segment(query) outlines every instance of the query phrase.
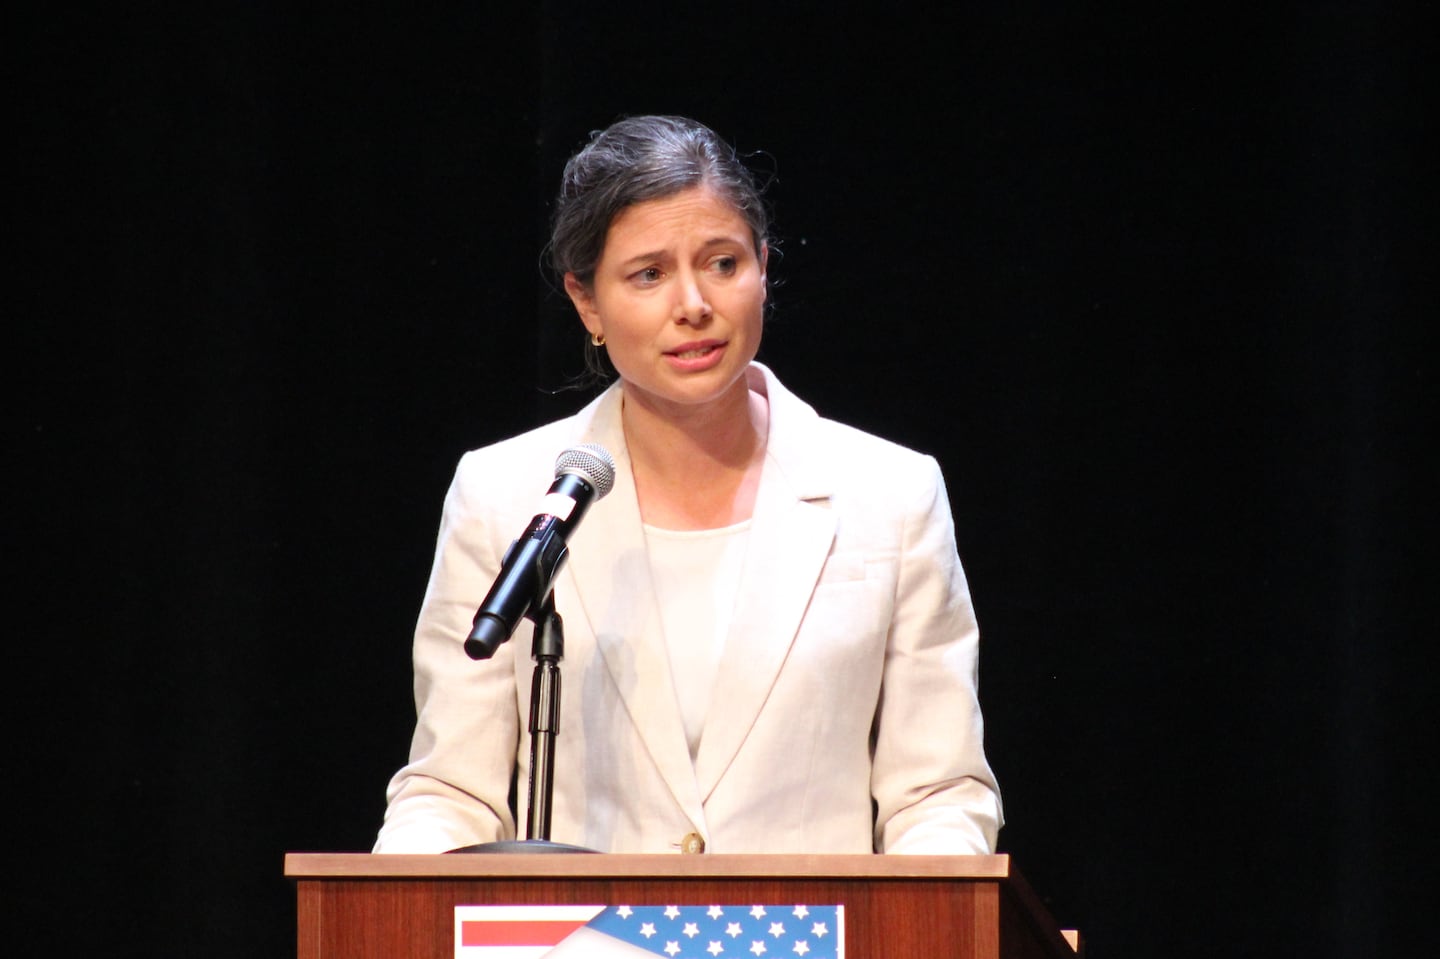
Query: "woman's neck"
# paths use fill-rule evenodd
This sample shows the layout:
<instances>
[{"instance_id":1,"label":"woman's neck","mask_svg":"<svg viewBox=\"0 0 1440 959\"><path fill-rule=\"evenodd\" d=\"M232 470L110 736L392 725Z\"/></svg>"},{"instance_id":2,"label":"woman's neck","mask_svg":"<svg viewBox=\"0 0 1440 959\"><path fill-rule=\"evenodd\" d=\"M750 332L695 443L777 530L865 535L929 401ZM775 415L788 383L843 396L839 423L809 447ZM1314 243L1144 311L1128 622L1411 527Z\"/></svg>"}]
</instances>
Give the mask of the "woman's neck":
<instances>
[{"instance_id":1,"label":"woman's neck","mask_svg":"<svg viewBox=\"0 0 1440 959\"><path fill-rule=\"evenodd\" d=\"M657 409L629 393L623 398L622 419L643 522L672 530L720 528L751 518L768 434L768 405L764 396L750 391L742 378L733 392L715 403L691 409Z\"/></svg>"}]
</instances>

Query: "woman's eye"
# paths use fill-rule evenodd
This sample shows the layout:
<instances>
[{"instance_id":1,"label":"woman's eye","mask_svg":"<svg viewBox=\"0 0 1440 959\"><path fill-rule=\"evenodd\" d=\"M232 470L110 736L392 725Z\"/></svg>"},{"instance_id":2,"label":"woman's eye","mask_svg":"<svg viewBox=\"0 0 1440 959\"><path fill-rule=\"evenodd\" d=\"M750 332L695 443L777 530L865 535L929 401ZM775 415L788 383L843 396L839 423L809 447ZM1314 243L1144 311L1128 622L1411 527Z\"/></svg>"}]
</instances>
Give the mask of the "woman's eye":
<instances>
[{"instance_id":1,"label":"woman's eye","mask_svg":"<svg viewBox=\"0 0 1440 959\"><path fill-rule=\"evenodd\" d=\"M636 280L643 284L650 284L655 283L661 280L663 276L662 272L659 268L653 267L640 270L633 275Z\"/></svg>"},{"instance_id":2,"label":"woman's eye","mask_svg":"<svg viewBox=\"0 0 1440 959\"><path fill-rule=\"evenodd\" d=\"M732 256L725 256L716 259L714 262L714 268L719 272L727 275L735 273L737 263L736 258Z\"/></svg>"}]
</instances>

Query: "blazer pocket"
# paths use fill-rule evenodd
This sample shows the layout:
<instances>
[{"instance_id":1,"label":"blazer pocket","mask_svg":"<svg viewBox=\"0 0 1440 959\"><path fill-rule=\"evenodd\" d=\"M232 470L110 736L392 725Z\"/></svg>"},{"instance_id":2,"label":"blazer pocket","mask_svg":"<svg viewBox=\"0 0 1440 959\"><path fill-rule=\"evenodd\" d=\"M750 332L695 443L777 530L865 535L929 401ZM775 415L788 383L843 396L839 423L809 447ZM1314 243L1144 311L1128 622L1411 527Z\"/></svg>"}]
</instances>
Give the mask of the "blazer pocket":
<instances>
[{"instance_id":1,"label":"blazer pocket","mask_svg":"<svg viewBox=\"0 0 1440 959\"><path fill-rule=\"evenodd\" d=\"M869 581L887 582L893 579L898 560L898 555L859 550L848 550L830 555L823 566L816 589L837 585Z\"/></svg>"},{"instance_id":2,"label":"blazer pocket","mask_svg":"<svg viewBox=\"0 0 1440 959\"><path fill-rule=\"evenodd\" d=\"M849 550L829 555L822 568L817 587L824 587L829 585L858 582L866 580L866 558L864 552L857 550Z\"/></svg>"}]
</instances>

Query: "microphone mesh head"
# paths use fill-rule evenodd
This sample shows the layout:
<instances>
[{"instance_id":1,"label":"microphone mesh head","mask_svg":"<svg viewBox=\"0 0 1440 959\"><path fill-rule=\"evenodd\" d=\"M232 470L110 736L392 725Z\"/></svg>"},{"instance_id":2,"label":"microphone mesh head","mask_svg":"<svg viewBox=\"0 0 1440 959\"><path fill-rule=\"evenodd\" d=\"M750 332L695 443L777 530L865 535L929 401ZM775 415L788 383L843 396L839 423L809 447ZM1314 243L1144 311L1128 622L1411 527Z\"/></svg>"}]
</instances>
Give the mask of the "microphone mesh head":
<instances>
[{"instance_id":1,"label":"microphone mesh head","mask_svg":"<svg viewBox=\"0 0 1440 959\"><path fill-rule=\"evenodd\" d=\"M582 444L566 448L559 456L556 463L556 476L564 474L576 474L587 480L596 490L596 499L602 498L609 493L613 486L616 468L612 455L602 446L595 444Z\"/></svg>"}]
</instances>

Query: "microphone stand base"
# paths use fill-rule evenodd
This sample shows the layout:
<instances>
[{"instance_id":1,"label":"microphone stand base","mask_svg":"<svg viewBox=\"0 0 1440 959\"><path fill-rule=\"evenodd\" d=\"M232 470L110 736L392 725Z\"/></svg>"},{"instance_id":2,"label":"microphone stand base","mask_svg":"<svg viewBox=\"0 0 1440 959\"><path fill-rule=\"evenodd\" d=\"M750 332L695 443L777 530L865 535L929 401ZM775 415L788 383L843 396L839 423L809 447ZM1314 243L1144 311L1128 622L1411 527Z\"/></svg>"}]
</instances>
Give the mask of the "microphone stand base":
<instances>
[{"instance_id":1,"label":"microphone stand base","mask_svg":"<svg viewBox=\"0 0 1440 959\"><path fill-rule=\"evenodd\" d=\"M595 853L592 849L544 840L509 840L475 844L451 850L448 854L494 853L506 854Z\"/></svg>"}]
</instances>

